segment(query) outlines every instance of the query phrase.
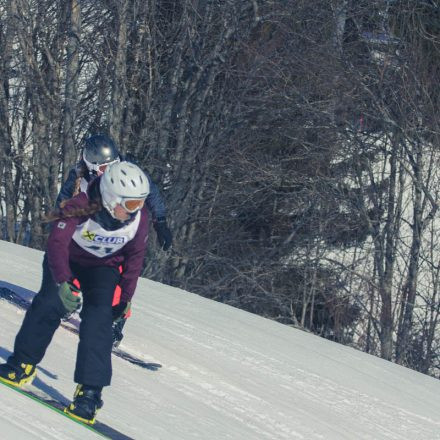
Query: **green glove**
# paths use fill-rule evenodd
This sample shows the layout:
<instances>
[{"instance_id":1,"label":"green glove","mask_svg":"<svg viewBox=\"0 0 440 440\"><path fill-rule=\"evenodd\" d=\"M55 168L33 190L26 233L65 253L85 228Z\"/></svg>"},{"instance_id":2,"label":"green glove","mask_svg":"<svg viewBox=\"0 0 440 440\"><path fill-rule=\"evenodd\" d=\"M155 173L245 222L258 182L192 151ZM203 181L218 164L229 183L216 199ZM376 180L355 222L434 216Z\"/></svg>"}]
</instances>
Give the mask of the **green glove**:
<instances>
[{"instance_id":1,"label":"green glove","mask_svg":"<svg viewBox=\"0 0 440 440\"><path fill-rule=\"evenodd\" d=\"M82 304L82 293L79 287L77 280L63 282L58 285L58 293L62 302L66 312L63 319L67 319L75 312L81 310ZM76 282L78 286L74 284Z\"/></svg>"}]
</instances>

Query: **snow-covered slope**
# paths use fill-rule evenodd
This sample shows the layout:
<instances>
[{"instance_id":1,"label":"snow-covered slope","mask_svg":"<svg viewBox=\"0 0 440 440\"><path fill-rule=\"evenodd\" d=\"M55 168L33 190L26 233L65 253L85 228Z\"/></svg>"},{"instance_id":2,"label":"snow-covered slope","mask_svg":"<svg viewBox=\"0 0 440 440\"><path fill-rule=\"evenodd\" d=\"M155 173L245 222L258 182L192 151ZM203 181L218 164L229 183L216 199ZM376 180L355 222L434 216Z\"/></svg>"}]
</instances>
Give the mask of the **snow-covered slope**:
<instances>
[{"instance_id":1,"label":"snow-covered slope","mask_svg":"<svg viewBox=\"0 0 440 440\"><path fill-rule=\"evenodd\" d=\"M135 297L132 316L126 326L123 348L149 362L162 365L157 371L146 370L114 357L112 386L104 389L104 406L97 418L136 439L223 440L305 439L354 440L365 439L440 440L440 381L346 347L184 291L141 278ZM98 438L95 434L3 386L0 391L0 438L4 440L51 439L87 439ZM76 350L76 336L59 328L40 367L35 385L53 394L71 398L74 388L72 381ZM38 290L41 278L42 252L0 241L0 280L31 290ZM0 301L0 361L6 359L12 349L14 338L23 318L23 312L5 301Z\"/></svg>"}]
</instances>

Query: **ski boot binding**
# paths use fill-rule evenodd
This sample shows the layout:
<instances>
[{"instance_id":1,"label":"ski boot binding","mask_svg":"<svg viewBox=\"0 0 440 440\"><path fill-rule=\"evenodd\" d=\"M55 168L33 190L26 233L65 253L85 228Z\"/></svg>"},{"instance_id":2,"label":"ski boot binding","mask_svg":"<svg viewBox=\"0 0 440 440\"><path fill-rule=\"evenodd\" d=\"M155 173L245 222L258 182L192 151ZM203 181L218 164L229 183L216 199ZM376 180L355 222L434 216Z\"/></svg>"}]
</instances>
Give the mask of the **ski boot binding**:
<instances>
[{"instance_id":1,"label":"ski boot binding","mask_svg":"<svg viewBox=\"0 0 440 440\"><path fill-rule=\"evenodd\" d=\"M95 418L98 410L103 406L103 402L101 399L101 387L95 387L79 384L76 388L73 401L64 410L64 412L73 418L87 424L92 425L95 423Z\"/></svg>"},{"instance_id":2,"label":"ski boot binding","mask_svg":"<svg viewBox=\"0 0 440 440\"><path fill-rule=\"evenodd\" d=\"M18 387L22 387L23 385L32 383L36 375L36 370L35 366L30 364L20 363L16 365L12 363L6 363L0 365L0 381L4 382L4 383Z\"/></svg>"}]
</instances>

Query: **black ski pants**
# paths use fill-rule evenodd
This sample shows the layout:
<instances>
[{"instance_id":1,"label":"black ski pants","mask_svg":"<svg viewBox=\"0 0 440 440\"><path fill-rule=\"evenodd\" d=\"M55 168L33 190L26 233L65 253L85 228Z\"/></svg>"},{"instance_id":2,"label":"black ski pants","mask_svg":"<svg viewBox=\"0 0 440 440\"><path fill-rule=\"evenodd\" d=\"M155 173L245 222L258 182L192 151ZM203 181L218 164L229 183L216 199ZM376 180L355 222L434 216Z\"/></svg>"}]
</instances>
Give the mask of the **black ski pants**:
<instances>
[{"instance_id":1,"label":"black ski pants","mask_svg":"<svg viewBox=\"0 0 440 440\"><path fill-rule=\"evenodd\" d=\"M112 372L111 362L112 340L112 303L114 291L120 277L119 271L115 268L106 266L92 267L85 267L71 262L71 270L80 283L83 296L83 307L80 314L81 320L79 331L79 339L74 380L77 383L100 387L110 385ZM15 340L14 352L9 361L16 363L24 363L36 365L42 360L56 330L59 326L65 311L58 293L58 288L52 277L48 264L46 254L43 261L43 271L42 284L40 290L33 300Z\"/></svg>"}]
</instances>

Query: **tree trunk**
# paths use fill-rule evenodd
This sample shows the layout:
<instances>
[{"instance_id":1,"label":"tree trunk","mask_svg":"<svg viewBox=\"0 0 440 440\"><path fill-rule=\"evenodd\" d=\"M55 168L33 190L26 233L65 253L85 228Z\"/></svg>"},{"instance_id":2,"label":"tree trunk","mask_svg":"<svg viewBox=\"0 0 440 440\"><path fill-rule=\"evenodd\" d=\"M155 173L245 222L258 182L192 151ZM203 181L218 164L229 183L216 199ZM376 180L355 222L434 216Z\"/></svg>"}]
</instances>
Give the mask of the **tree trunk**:
<instances>
[{"instance_id":1,"label":"tree trunk","mask_svg":"<svg viewBox=\"0 0 440 440\"><path fill-rule=\"evenodd\" d=\"M65 97L62 148L63 157L62 168L62 181L64 182L67 177L69 171L76 161L75 140L75 131L74 129L77 111L78 99L79 54L80 44L81 12L81 7L78 0L69 0L66 5L68 9L68 27L69 25L66 53L66 64Z\"/></svg>"},{"instance_id":2,"label":"tree trunk","mask_svg":"<svg viewBox=\"0 0 440 440\"><path fill-rule=\"evenodd\" d=\"M127 99L127 49L128 43L127 34L129 13L128 15L129 4L129 0L124 0L115 2L117 6L118 29L117 50L115 58L115 71L112 86L112 105L110 117L110 134L119 146L121 140L122 128L124 111Z\"/></svg>"}]
</instances>

